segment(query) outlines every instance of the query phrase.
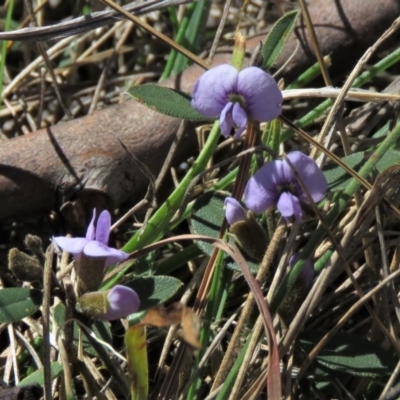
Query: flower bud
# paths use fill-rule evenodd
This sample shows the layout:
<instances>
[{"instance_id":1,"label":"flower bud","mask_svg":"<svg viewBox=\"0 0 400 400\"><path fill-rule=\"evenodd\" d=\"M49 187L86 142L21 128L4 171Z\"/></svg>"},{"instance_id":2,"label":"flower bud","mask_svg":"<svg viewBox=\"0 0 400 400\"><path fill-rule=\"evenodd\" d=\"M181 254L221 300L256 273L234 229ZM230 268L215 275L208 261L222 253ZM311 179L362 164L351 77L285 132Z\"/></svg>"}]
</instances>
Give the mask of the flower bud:
<instances>
[{"instance_id":1,"label":"flower bud","mask_svg":"<svg viewBox=\"0 0 400 400\"><path fill-rule=\"evenodd\" d=\"M232 225L240 221L242 221L246 219L246 211L237 200L231 197L227 197L224 202L225 208L225 215L227 222L231 225Z\"/></svg>"},{"instance_id":2,"label":"flower bud","mask_svg":"<svg viewBox=\"0 0 400 400\"><path fill-rule=\"evenodd\" d=\"M79 298L78 302L80 305L82 312L91 316L91 317L106 320L114 320L122 318L125 318L139 309L140 303L139 297L135 291L128 287L120 285L116 285L114 288L107 292L92 292L86 293Z\"/></svg>"},{"instance_id":3,"label":"flower bud","mask_svg":"<svg viewBox=\"0 0 400 400\"><path fill-rule=\"evenodd\" d=\"M20 251L16 248L14 248L9 251L8 257L9 263L9 268L17 279L28 282L41 281L43 276L43 270L37 258Z\"/></svg>"},{"instance_id":4,"label":"flower bud","mask_svg":"<svg viewBox=\"0 0 400 400\"><path fill-rule=\"evenodd\" d=\"M29 234L27 234L24 241L28 249L32 251L32 252L43 266L45 263L45 256L43 252L42 240L37 236Z\"/></svg>"},{"instance_id":5,"label":"flower bud","mask_svg":"<svg viewBox=\"0 0 400 400\"><path fill-rule=\"evenodd\" d=\"M246 211L236 199L227 196L224 203L225 205L225 216L230 226L230 232L234 234L237 241L241 248L256 261L261 261L267 248L268 240L264 230L256 220L253 213L250 211Z\"/></svg>"}]
</instances>

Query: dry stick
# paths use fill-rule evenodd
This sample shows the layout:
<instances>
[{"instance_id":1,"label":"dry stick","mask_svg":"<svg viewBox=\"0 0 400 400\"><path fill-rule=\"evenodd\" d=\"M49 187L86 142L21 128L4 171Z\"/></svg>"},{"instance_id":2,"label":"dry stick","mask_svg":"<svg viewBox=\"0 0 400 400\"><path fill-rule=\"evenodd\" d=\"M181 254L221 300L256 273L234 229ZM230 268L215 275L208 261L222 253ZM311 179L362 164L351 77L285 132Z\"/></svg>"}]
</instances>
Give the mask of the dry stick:
<instances>
[{"instance_id":1,"label":"dry stick","mask_svg":"<svg viewBox=\"0 0 400 400\"><path fill-rule=\"evenodd\" d=\"M304 0L299 0L301 5L306 22L307 28L309 32L311 40L312 45L320 66L325 83L328 86L333 86L325 63L321 51L317 37L315 33L314 27L312 22L310 16L307 5ZM337 121L339 124L339 128L341 135L340 135L344 150L345 150L345 155L351 155L350 146L348 138L345 130L340 120L340 116L338 112L330 131L329 137L333 137L333 133L334 133ZM366 258L367 262L371 265L372 258L370 248L366 248L365 253ZM357 205L359 208L362 202L360 191L357 191L355 195ZM324 144L328 149L329 144ZM363 241L364 246L366 241Z\"/></svg>"},{"instance_id":2,"label":"dry stick","mask_svg":"<svg viewBox=\"0 0 400 400\"><path fill-rule=\"evenodd\" d=\"M213 59L219 43L226 21L231 3L232 0L226 0L222 14L222 15L218 28L214 37L213 43L208 57L207 59L207 63L210 64L212 63Z\"/></svg>"},{"instance_id":3,"label":"dry stick","mask_svg":"<svg viewBox=\"0 0 400 400\"><path fill-rule=\"evenodd\" d=\"M360 59L346 81L342 89L340 94L334 103L318 137L317 141L322 144L328 131L331 124L336 114L340 108L344 98L346 94L350 88L354 80L357 76L361 70L364 65L380 45L388 38L393 34L394 34L399 27L400 23L400 18L397 18L392 24L390 28L384 32L382 36L376 41L374 45L369 48ZM312 149L311 156L313 159L317 154L317 149ZM318 164L322 165L325 157L323 156L318 160ZM326 144L326 147L329 147L329 144Z\"/></svg>"},{"instance_id":4,"label":"dry stick","mask_svg":"<svg viewBox=\"0 0 400 400\"><path fill-rule=\"evenodd\" d=\"M300 228L300 224L297 222L293 224L289 237L287 241L280 261L276 270L272 281L267 293L266 300L269 305L276 291L285 273L285 268L288 264L289 256L293 242L294 242Z\"/></svg>"},{"instance_id":5,"label":"dry stick","mask_svg":"<svg viewBox=\"0 0 400 400\"><path fill-rule=\"evenodd\" d=\"M68 353L64 345L64 341L60 334L57 341L59 349L60 359L61 357L61 363L63 367L63 375L65 388L65 392L64 394L67 399L72 399L74 395L74 389L73 377L71 369L72 362L69 358L71 353Z\"/></svg>"},{"instance_id":6,"label":"dry stick","mask_svg":"<svg viewBox=\"0 0 400 400\"><path fill-rule=\"evenodd\" d=\"M311 19L307 4L306 4L305 0L299 0L300 5L302 9L307 29L310 35L311 43L320 67L324 81L327 86L332 86L332 82L329 75L321 50L317 36L315 32L314 26Z\"/></svg>"},{"instance_id":7,"label":"dry stick","mask_svg":"<svg viewBox=\"0 0 400 400\"><path fill-rule=\"evenodd\" d=\"M87 31L94 30L113 23L122 18L112 10L105 10L92 13L69 20L48 26L42 26L38 28L27 28L4 32L0 32L0 40L29 41L41 41L58 39L65 36L72 36L81 34ZM153 11L159 11L171 6L186 4L194 0L137 0L123 6L127 11L134 12L138 15L149 13ZM25 19L21 26L26 26L30 19ZM47 4L47 0L35 10L37 10Z\"/></svg>"},{"instance_id":8,"label":"dry stick","mask_svg":"<svg viewBox=\"0 0 400 400\"><path fill-rule=\"evenodd\" d=\"M17 330L15 330L15 333L18 337L23 343L26 348L29 352L36 365L37 369L41 369L43 366L42 362L39 355L38 354L35 349L32 345L23 334L22 334Z\"/></svg>"},{"instance_id":9,"label":"dry stick","mask_svg":"<svg viewBox=\"0 0 400 400\"><path fill-rule=\"evenodd\" d=\"M45 63L47 70L51 77L53 83L56 96L61 106L68 118L72 118L72 114L64 99L59 86L52 66L50 60L44 47L41 42L37 42L37 47ZM31 19L32 24L37 27L37 23L36 19L31 2L31 0L25 0L25 4Z\"/></svg>"},{"instance_id":10,"label":"dry stick","mask_svg":"<svg viewBox=\"0 0 400 400\"><path fill-rule=\"evenodd\" d=\"M101 91L104 86L105 80L110 67L115 58L115 56L119 50L125 42L129 34L134 26L129 20L123 33L118 41L112 54L107 61L105 67L104 67L93 95L93 98L88 111L88 114L91 114L95 109L97 105L100 95ZM121 25L122 25L126 22L124 20Z\"/></svg>"},{"instance_id":11,"label":"dry stick","mask_svg":"<svg viewBox=\"0 0 400 400\"><path fill-rule=\"evenodd\" d=\"M131 14L123 8L111 0L100 0L126 17L128 19L144 29L151 34L165 43L169 45L169 46L185 56L201 67L207 70L210 68L210 65L189 51L185 48L163 34L155 29L135 15Z\"/></svg>"},{"instance_id":12,"label":"dry stick","mask_svg":"<svg viewBox=\"0 0 400 400\"><path fill-rule=\"evenodd\" d=\"M51 287L52 265L54 251L54 247L51 243L46 252L46 259L43 274L43 302L42 306L43 320L43 356L44 378L44 390L45 400L52 400L51 389L51 368L50 351L51 349L49 340L50 328L50 297L52 288Z\"/></svg>"},{"instance_id":13,"label":"dry stick","mask_svg":"<svg viewBox=\"0 0 400 400\"><path fill-rule=\"evenodd\" d=\"M309 12L308 7L305 0L299 0L303 13L306 23L307 28L309 32L311 43L320 66L323 78L326 86L332 86L332 82L329 75L319 43ZM349 141L343 126L340 122L341 118L340 112L339 114L338 112L330 131L330 136L332 137L335 130L336 124L339 123L339 129L341 133L341 138L343 146L345 151L345 155L350 155L350 151L346 151L346 149L350 149ZM360 195L356 196L356 197L360 202L361 205L361 199ZM329 147L327 143L325 147Z\"/></svg>"},{"instance_id":14,"label":"dry stick","mask_svg":"<svg viewBox=\"0 0 400 400\"><path fill-rule=\"evenodd\" d=\"M45 73L45 69L41 67L40 72L40 85L39 104L37 114L36 125L40 128L42 123L42 119L44 106L45 94L46 84Z\"/></svg>"},{"instance_id":15,"label":"dry stick","mask_svg":"<svg viewBox=\"0 0 400 400\"><path fill-rule=\"evenodd\" d=\"M250 291L244 307L234 331L216 377L215 378L211 390L212 391L222 384L230 370L234 359L234 355L237 351L238 342L243 332L243 330L249 318L255 303L254 295ZM264 283L275 255L279 247L280 241L286 230L286 223L281 223L277 228L266 251L257 273L256 278L260 285ZM231 393L234 393L233 389Z\"/></svg>"},{"instance_id":16,"label":"dry stick","mask_svg":"<svg viewBox=\"0 0 400 400\"><path fill-rule=\"evenodd\" d=\"M34 10L34 14L37 14L39 11L43 9L46 4L47 6L47 4L49 0L44 0L42 3L37 5L37 6ZM19 27L20 29L26 27L29 23L31 19L30 15L28 15L23 21ZM11 40L7 42L7 51L10 50L13 45L15 41L13 40Z\"/></svg>"},{"instance_id":17,"label":"dry stick","mask_svg":"<svg viewBox=\"0 0 400 400\"><path fill-rule=\"evenodd\" d=\"M10 342L10 347L9 345L10 351L9 356L11 360L11 364L13 368L14 380L15 384L18 385L20 381L20 377L18 367L18 363L16 354L17 344L15 339L14 328L13 324L12 323L7 326L8 334Z\"/></svg>"}]
</instances>

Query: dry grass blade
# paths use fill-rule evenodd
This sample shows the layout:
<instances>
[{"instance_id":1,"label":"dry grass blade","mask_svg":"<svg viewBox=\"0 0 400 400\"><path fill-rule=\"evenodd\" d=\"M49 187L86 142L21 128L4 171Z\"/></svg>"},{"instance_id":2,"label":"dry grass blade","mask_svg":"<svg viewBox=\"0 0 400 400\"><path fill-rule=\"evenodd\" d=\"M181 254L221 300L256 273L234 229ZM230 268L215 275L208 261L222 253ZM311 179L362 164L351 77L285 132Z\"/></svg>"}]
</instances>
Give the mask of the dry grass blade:
<instances>
[{"instance_id":1,"label":"dry grass blade","mask_svg":"<svg viewBox=\"0 0 400 400\"><path fill-rule=\"evenodd\" d=\"M392 280L400 275L400 270L399 270L389 275L386 279L384 279L375 287L368 293L361 298L342 316L337 324L331 329L329 333L324 336L311 352L310 352L300 368L296 380L298 383L304 373L306 368L310 365L311 361L315 358L318 353L326 344L339 330L349 319L362 305L366 305L368 300L384 287Z\"/></svg>"},{"instance_id":2,"label":"dry grass blade","mask_svg":"<svg viewBox=\"0 0 400 400\"><path fill-rule=\"evenodd\" d=\"M25 41L42 41L55 39L79 34L113 23L121 18L119 11L108 10L96 12L54 25L42 27L33 27L25 28L14 31L0 32L0 40ZM124 6L123 9L134 14L140 15L167 8L167 7L185 4L193 0L152 0L144 2L143 0L137 0Z\"/></svg>"},{"instance_id":3,"label":"dry grass blade","mask_svg":"<svg viewBox=\"0 0 400 400\"><path fill-rule=\"evenodd\" d=\"M184 47L180 45L165 35L163 33L159 32L148 24L126 10L111 0L101 0L106 4L121 14L126 18L139 26L174 49L188 58L192 61L206 70L210 68L209 64L204 61L189 51Z\"/></svg>"},{"instance_id":4,"label":"dry grass blade","mask_svg":"<svg viewBox=\"0 0 400 400\"><path fill-rule=\"evenodd\" d=\"M299 0L299 1L303 14L306 24L311 40L312 45L320 67L324 81L327 86L331 86L332 84L326 65L324 61L324 57L321 51L321 49L310 15L307 4L305 0Z\"/></svg>"},{"instance_id":5,"label":"dry grass blade","mask_svg":"<svg viewBox=\"0 0 400 400\"><path fill-rule=\"evenodd\" d=\"M381 44L396 32L400 26L400 18L397 18L393 23L391 27L385 31L382 35L365 53L360 59L343 86L339 95L336 99L326 119L319 135L316 141L322 144L324 142L330 126L341 106L346 94L349 90L354 80L360 72L362 68ZM311 153L311 157L316 157L318 148L314 148ZM323 165L323 159L319 160L319 165ZM325 143L325 147L329 147L329 143Z\"/></svg>"}]
</instances>

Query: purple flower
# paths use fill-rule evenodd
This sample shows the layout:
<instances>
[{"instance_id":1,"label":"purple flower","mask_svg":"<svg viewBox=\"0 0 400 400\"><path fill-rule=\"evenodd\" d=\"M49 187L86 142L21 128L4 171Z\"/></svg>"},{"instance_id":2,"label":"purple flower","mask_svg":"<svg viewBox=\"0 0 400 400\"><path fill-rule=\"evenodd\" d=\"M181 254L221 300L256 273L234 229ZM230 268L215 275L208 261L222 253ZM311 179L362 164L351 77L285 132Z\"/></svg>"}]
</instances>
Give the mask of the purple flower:
<instances>
[{"instance_id":1,"label":"purple flower","mask_svg":"<svg viewBox=\"0 0 400 400\"><path fill-rule=\"evenodd\" d=\"M101 318L107 320L113 320L123 318L125 318L139 309L140 304L140 300L138 294L132 289L128 287L120 285L116 285L108 292L107 299L107 312L99 316Z\"/></svg>"},{"instance_id":2,"label":"purple flower","mask_svg":"<svg viewBox=\"0 0 400 400\"><path fill-rule=\"evenodd\" d=\"M281 114L282 94L274 79L260 68L254 67L248 67L239 72L232 65L222 64L207 71L197 80L192 92L192 107L201 114L209 118L219 117L222 134L227 138L231 133L232 129L236 129L235 138L239 137L246 127L249 118L259 122L271 121Z\"/></svg>"},{"instance_id":3,"label":"purple flower","mask_svg":"<svg viewBox=\"0 0 400 400\"><path fill-rule=\"evenodd\" d=\"M288 163L284 160L273 160L262 167L248 182L245 191L245 203L248 208L256 213L262 213L272 206L276 206L280 212L285 218L289 218L293 216L300 222L302 218L302 211L301 202L307 202L307 197ZM287 157L293 166L308 192L314 202L318 202L325 196L327 189L327 182L325 177L313 159L298 151L288 153Z\"/></svg>"},{"instance_id":4,"label":"purple flower","mask_svg":"<svg viewBox=\"0 0 400 400\"><path fill-rule=\"evenodd\" d=\"M111 223L111 217L109 212L105 209L99 216L96 227L94 227L94 223L96 215L96 211L94 209L92 219L88 227L85 238L54 237L53 240L59 247L73 255L76 260L79 261L83 254L89 257L105 258L104 267L107 267L118 262L125 261L129 255L122 251L108 247L109 234Z\"/></svg>"},{"instance_id":5,"label":"purple flower","mask_svg":"<svg viewBox=\"0 0 400 400\"><path fill-rule=\"evenodd\" d=\"M246 220L246 217L247 213L240 203L240 202L235 199L231 197L227 197L224 202L225 208L225 215L226 219L230 225L234 225L236 223L240 221Z\"/></svg>"}]
</instances>

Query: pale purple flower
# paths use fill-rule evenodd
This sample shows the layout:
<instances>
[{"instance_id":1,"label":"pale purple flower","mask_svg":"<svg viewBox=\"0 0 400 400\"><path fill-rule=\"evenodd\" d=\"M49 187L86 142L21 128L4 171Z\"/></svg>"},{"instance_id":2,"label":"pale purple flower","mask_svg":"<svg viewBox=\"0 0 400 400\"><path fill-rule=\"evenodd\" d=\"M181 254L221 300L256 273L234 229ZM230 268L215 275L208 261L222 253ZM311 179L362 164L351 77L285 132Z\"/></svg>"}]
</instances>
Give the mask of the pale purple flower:
<instances>
[{"instance_id":1,"label":"pale purple flower","mask_svg":"<svg viewBox=\"0 0 400 400\"><path fill-rule=\"evenodd\" d=\"M300 222L302 218L302 210L301 203L308 203L307 197L287 161L283 160L273 160L262 167L248 182L245 191L245 203L248 209L256 213L260 213L264 212L272 206L276 206L282 215L287 219L293 216ZM314 202L318 202L325 196L327 189L327 182L325 177L315 162L308 156L298 151L288 153L287 157L291 163L308 192Z\"/></svg>"},{"instance_id":2,"label":"pale purple flower","mask_svg":"<svg viewBox=\"0 0 400 400\"><path fill-rule=\"evenodd\" d=\"M83 254L89 257L105 258L104 267L107 267L116 263L126 260L129 255L122 251L108 247L109 235L111 223L111 217L109 212L105 209L99 216L96 227L94 225L96 215L96 211L94 209L92 219L88 227L85 238L54 237L53 240L59 247L73 255L76 260L80 260Z\"/></svg>"},{"instance_id":3,"label":"pale purple flower","mask_svg":"<svg viewBox=\"0 0 400 400\"><path fill-rule=\"evenodd\" d=\"M225 215L227 222L231 225L232 225L240 221L246 220L247 211L246 213L246 211L240 203L239 201L231 197L227 197L224 202L225 208Z\"/></svg>"},{"instance_id":4,"label":"pale purple flower","mask_svg":"<svg viewBox=\"0 0 400 400\"><path fill-rule=\"evenodd\" d=\"M139 309L140 304L140 300L138 294L132 289L128 287L120 285L116 285L108 292L107 299L107 312L98 317L107 320L114 320L122 318L125 318Z\"/></svg>"},{"instance_id":5,"label":"pale purple flower","mask_svg":"<svg viewBox=\"0 0 400 400\"><path fill-rule=\"evenodd\" d=\"M232 129L236 129L235 138L239 137L245 129L249 118L259 122L265 122L273 120L281 114L282 94L273 77L257 67L248 67L239 72L236 68L226 63L207 70L197 81L192 92L192 107L201 114L209 118L219 117L222 134L227 138L231 133Z\"/></svg>"}]
</instances>

